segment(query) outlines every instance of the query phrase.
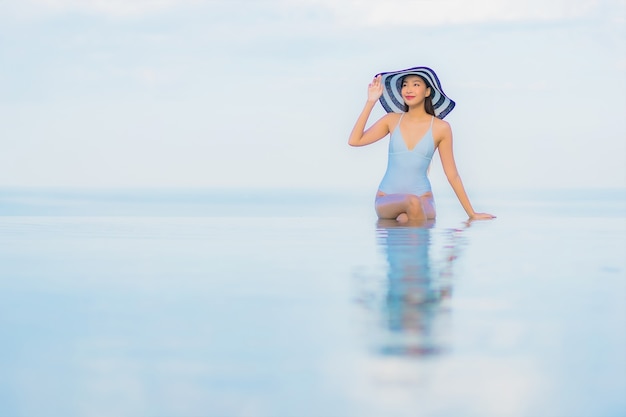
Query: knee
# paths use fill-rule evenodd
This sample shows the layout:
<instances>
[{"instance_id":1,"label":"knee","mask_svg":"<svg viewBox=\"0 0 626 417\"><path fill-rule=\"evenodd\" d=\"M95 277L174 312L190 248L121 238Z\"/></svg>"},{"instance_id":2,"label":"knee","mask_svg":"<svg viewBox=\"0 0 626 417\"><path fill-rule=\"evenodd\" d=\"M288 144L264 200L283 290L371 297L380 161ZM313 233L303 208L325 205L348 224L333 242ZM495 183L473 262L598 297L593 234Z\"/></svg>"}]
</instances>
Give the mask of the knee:
<instances>
[{"instance_id":1,"label":"knee","mask_svg":"<svg viewBox=\"0 0 626 417\"><path fill-rule=\"evenodd\" d=\"M423 210L422 203L419 197L413 195L409 195L408 197L407 195L407 212L409 216L413 215L414 216L419 214L423 212Z\"/></svg>"}]
</instances>

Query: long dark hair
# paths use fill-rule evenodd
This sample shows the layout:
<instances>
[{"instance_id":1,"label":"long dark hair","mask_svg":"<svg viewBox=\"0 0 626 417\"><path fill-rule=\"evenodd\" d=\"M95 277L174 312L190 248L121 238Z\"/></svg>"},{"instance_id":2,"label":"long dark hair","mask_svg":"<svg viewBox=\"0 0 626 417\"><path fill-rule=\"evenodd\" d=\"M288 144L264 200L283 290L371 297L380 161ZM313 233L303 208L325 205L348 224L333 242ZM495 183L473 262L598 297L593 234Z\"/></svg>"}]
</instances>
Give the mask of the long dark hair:
<instances>
[{"instance_id":1,"label":"long dark hair","mask_svg":"<svg viewBox=\"0 0 626 417\"><path fill-rule=\"evenodd\" d=\"M432 93L433 89L426 79L416 74L408 74L402 78L399 85L403 84L406 77L410 75L414 75L422 79L427 88L430 88L431 94L425 98L424 102L424 106L426 113L430 115L435 116L434 107L432 101ZM408 112L409 108L407 104L403 102L403 108L404 112Z\"/></svg>"}]
</instances>

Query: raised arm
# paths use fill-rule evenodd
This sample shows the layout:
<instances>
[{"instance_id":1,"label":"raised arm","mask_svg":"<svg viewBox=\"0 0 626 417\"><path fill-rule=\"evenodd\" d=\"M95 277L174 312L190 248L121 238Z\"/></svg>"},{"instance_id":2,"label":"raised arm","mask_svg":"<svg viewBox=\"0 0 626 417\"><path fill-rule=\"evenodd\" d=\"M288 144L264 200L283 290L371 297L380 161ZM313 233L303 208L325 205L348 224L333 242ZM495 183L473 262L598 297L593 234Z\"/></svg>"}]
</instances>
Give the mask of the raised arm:
<instances>
[{"instance_id":1,"label":"raised arm","mask_svg":"<svg viewBox=\"0 0 626 417\"><path fill-rule=\"evenodd\" d=\"M378 100L382 96L383 89L379 75L368 85L368 98L364 108L358 118L348 140L348 144L352 146L364 146L375 142L383 138L390 132L389 128L388 115L384 116L368 129L364 130L372 110Z\"/></svg>"},{"instance_id":2,"label":"raised arm","mask_svg":"<svg viewBox=\"0 0 626 417\"><path fill-rule=\"evenodd\" d=\"M476 213L471 204L462 182L455 163L453 152L452 130L447 122L443 122L440 126L440 140L438 146L439 153L445 175L462 206L471 220L493 219L496 216L486 213Z\"/></svg>"}]
</instances>

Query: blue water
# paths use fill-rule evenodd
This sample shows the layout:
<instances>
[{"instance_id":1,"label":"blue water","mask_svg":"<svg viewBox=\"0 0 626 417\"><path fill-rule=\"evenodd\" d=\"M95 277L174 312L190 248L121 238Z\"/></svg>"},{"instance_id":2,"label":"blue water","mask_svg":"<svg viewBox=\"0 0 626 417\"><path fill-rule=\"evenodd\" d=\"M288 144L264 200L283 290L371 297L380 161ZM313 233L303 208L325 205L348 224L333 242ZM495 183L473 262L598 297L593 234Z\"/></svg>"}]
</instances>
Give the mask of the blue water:
<instances>
[{"instance_id":1,"label":"blue water","mask_svg":"<svg viewBox=\"0 0 626 417\"><path fill-rule=\"evenodd\" d=\"M0 198L0 417L105 416L377 417L382 416L553 417L626 416L626 193L622 190L601 192L481 193L473 203L498 215L495 221L466 224L457 203L451 198L438 198L439 220L430 226L405 228L376 222L370 194L290 191L1 189Z\"/></svg>"}]
</instances>

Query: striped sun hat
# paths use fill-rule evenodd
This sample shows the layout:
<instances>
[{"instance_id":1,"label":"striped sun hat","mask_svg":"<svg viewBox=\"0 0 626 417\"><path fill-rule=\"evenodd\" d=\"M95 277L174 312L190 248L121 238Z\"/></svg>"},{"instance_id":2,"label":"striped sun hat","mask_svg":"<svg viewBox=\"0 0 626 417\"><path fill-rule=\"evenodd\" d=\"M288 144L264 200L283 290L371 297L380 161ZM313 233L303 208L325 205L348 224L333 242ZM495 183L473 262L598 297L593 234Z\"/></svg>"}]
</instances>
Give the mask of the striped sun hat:
<instances>
[{"instance_id":1,"label":"striped sun hat","mask_svg":"<svg viewBox=\"0 0 626 417\"><path fill-rule=\"evenodd\" d=\"M442 89L439 79L433 70L427 67L415 67L407 69L393 72L384 72L376 75L381 75L381 82L384 87L382 96L380 98L380 102L383 107L388 113L393 112L399 113L404 112L404 102L401 94L402 80L404 76L413 74L420 76L425 79L431 89L432 101L435 112L435 116L442 119L455 107L455 102L445 95Z\"/></svg>"}]
</instances>

